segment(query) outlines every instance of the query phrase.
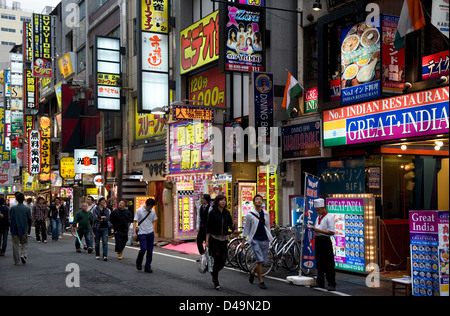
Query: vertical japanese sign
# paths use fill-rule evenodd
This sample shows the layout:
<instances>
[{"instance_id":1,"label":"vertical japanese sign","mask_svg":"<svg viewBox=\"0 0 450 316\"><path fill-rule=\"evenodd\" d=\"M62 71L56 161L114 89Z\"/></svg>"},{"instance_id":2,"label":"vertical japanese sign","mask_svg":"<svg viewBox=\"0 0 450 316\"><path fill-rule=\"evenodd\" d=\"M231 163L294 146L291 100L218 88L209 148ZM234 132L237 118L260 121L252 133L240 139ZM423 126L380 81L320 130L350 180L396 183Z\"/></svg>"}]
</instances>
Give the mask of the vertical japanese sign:
<instances>
[{"instance_id":1,"label":"vertical japanese sign","mask_svg":"<svg viewBox=\"0 0 450 316\"><path fill-rule=\"evenodd\" d=\"M169 38L168 34L169 30L168 24L169 12L169 1L163 0L137 0L138 24L138 80L138 88L137 105L139 113L150 113L153 111L161 112L163 108L169 106Z\"/></svg>"},{"instance_id":2,"label":"vertical japanese sign","mask_svg":"<svg viewBox=\"0 0 450 316\"><path fill-rule=\"evenodd\" d=\"M42 182L46 182L50 181L51 165L50 154L51 156L51 119L48 117L41 117L40 121L41 133L41 150L40 154L41 164L41 169L39 179Z\"/></svg>"},{"instance_id":3,"label":"vertical japanese sign","mask_svg":"<svg viewBox=\"0 0 450 316\"><path fill-rule=\"evenodd\" d=\"M32 70L25 70L24 78L25 82L25 92L24 96L25 96L24 100L25 108L27 109L31 109L36 110L37 108L37 101L36 80L33 76Z\"/></svg>"},{"instance_id":4,"label":"vertical japanese sign","mask_svg":"<svg viewBox=\"0 0 450 316\"><path fill-rule=\"evenodd\" d=\"M394 42L399 20L400 18L397 16L383 15L382 20L382 52L383 57L382 68L382 84L383 94L401 94L405 86L406 79L405 78L405 48L403 48L399 51L394 47Z\"/></svg>"},{"instance_id":5,"label":"vertical japanese sign","mask_svg":"<svg viewBox=\"0 0 450 316\"><path fill-rule=\"evenodd\" d=\"M316 220L318 215L314 207L314 199L319 198L319 183L320 179L312 176L308 174L305 174L305 198L304 227L307 227L307 225L315 225ZM302 264L302 268L309 269L315 269L316 264L315 261L315 241L314 239L315 235L313 231L309 229L305 228L305 231L303 239L302 259L301 257Z\"/></svg>"},{"instance_id":6,"label":"vertical japanese sign","mask_svg":"<svg viewBox=\"0 0 450 316\"><path fill-rule=\"evenodd\" d=\"M6 149L6 130L5 109L1 107L0 108L0 162L9 162L10 160L10 151Z\"/></svg>"},{"instance_id":7,"label":"vertical japanese sign","mask_svg":"<svg viewBox=\"0 0 450 316\"><path fill-rule=\"evenodd\" d=\"M41 135L39 131L37 130L30 130L29 133L28 146L29 154L28 152L29 162L28 164L29 168L29 174L32 175L37 175L40 173L41 169L41 158L40 154L41 146Z\"/></svg>"},{"instance_id":8,"label":"vertical japanese sign","mask_svg":"<svg viewBox=\"0 0 450 316\"><path fill-rule=\"evenodd\" d=\"M449 210L446 211L410 211L409 215L410 225L410 241L412 272L412 290L414 296L449 296Z\"/></svg>"},{"instance_id":9,"label":"vertical japanese sign","mask_svg":"<svg viewBox=\"0 0 450 316\"><path fill-rule=\"evenodd\" d=\"M380 97L381 93L381 74L380 70L381 64L380 18L376 18L376 25L368 22L363 22L355 25L342 31L341 59L342 65L341 88L341 104L349 104Z\"/></svg>"},{"instance_id":10,"label":"vertical japanese sign","mask_svg":"<svg viewBox=\"0 0 450 316\"><path fill-rule=\"evenodd\" d=\"M201 20L185 29L180 32L180 56L180 74L182 75L193 70L201 67L219 59L219 11L215 11Z\"/></svg>"},{"instance_id":11,"label":"vertical japanese sign","mask_svg":"<svg viewBox=\"0 0 450 316\"><path fill-rule=\"evenodd\" d=\"M23 42L24 62L32 62L33 60L33 24L29 22L24 22L23 27Z\"/></svg>"},{"instance_id":12,"label":"vertical japanese sign","mask_svg":"<svg viewBox=\"0 0 450 316\"><path fill-rule=\"evenodd\" d=\"M53 32L52 17L48 15L33 14L33 53L32 68L34 77L41 77L52 78L52 62L53 42L52 44Z\"/></svg>"},{"instance_id":13,"label":"vertical japanese sign","mask_svg":"<svg viewBox=\"0 0 450 316\"><path fill-rule=\"evenodd\" d=\"M97 102L96 102L98 110L115 111L121 111L121 86L120 81L122 69L120 39L118 38L113 38L96 36L94 48L94 62L95 88Z\"/></svg>"},{"instance_id":14,"label":"vertical japanese sign","mask_svg":"<svg viewBox=\"0 0 450 316\"><path fill-rule=\"evenodd\" d=\"M268 165L267 168L267 210L270 216L270 226L275 226L278 222L278 182L277 165Z\"/></svg>"},{"instance_id":15,"label":"vertical japanese sign","mask_svg":"<svg viewBox=\"0 0 450 316\"><path fill-rule=\"evenodd\" d=\"M248 72L263 72L265 62L264 55L265 14L263 9L256 6L250 9L244 7L240 5L231 5L221 4L220 8L221 14L221 44L223 48L223 56L221 62L222 68L227 71Z\"/></svg>"}]
</instances>

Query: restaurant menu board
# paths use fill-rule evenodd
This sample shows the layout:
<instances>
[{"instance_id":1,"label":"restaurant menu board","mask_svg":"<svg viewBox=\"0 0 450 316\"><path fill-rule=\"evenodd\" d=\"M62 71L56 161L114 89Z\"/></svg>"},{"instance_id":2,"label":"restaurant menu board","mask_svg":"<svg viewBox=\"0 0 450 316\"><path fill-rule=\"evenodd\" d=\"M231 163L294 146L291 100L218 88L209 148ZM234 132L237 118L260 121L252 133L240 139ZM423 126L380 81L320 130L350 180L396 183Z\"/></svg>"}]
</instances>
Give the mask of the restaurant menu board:
<instances>
[{"instance_id":1,"label":"restaurant menu board","mask_svg":"<svg viewBox=\"0 0 450 316\"><path fill-rule=\"evenodd\" d=\"M412 278L412 291L414 296L449 296L449 211L410 211L409 217L410 223L410 242L411 256Z\"/></svg>"},{"instance_id":2,"label":"restaurant menu board","mask_svg":"<svg viewBox=\"0 0 450 316\"><path fill-rule=\"evenodd\" d=\"M350 271L361 272L365 272L365 244L364 199L337 199L329 198L326 202L327 211L334 216L336 227L333 246L335 255L335 260L336 268Z\"/></svg>"},{"instance_id":3,"label":"restaurant menu board","mask_svg":"<svg viewBox=\"0 0 450 316\"><path fill-rule=\"evenodd\" d=\"M342 87L341 94L341 104L345 105L379 97L381 92L381 63L380 18L376 19L377 25L368 22L364 22L357 24L350 28L343 30L342 34L341 57L341 71L342 69L341 82Z\"/></svg>"}]
</instances>

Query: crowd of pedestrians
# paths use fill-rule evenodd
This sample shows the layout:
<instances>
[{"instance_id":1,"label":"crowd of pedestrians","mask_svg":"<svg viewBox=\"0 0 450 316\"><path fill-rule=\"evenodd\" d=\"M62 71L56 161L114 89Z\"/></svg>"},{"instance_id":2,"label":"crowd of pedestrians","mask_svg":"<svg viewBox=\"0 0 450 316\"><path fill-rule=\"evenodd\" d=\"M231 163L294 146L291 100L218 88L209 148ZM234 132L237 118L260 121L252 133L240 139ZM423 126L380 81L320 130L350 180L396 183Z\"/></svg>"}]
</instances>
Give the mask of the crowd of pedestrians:
<instances>
[{"instance_id":1,"label":"crowd of pedestrians","mask_svg":"<svg viewBox=\"0 0 450 316\"><path fill-rule=\"evenodd\" d=\"M78 254L83 247L89 254L95 250L95 256L99 261L101 253L103 261L108 261L108 237L113 229L115 241L115 251L119 260L123 260L123 251L129 239L130 226L134 241L139 241L140 249L136 259L136 270L142 270L144 262L144 272L152 273L152 264L155 222L157 217L154 207L156 203L154 199L148 199L144 205L136 211L133 217L125 202L120 200L117 209L111 210L105 198L101 198L96 202L90 195L74 217L72 225L76 233L75 249ZM25 202L24 193L17 192L13 203L9 206L9 201L0 196L0 256L4 256L8 243L8 233L11 232L14 264L26 264L27 260L28 241L31 225L34 224L37 242L47 243L47 234L51 235L54 242L59 240L68 221L69 207L57 196L48 208L44 197L38 197L35 205L30 198ZM227 203L225 195L218 195L211 204L210 195L201 195L201 205L198 211L197 226L198 235L197 244L200 254L204 254L207 248L213 263L210 271L215 289L220 291L219 272L225 267L229 234L236 231L237 221L232 219L231 213L226 208ZM262 266L268 260L269 243L273 238L270 231L270 215L263 207L263 197L257 194L253 200L254 208L247 215L244 228L242 246L249 242L256 256L256 265L250 273L249 280L251 284L257 276L259 288L266 289L262 274ZM334 235L333 225L329 224L330 220L325 208L323 199L318 199L313 202L319 214L318 222L307 227L316 233L318 277L317 286L324 287L325 275L329 285L329 290L334 291L336 286L332 248L329 237Z\"/></svg>"}]
</instances>

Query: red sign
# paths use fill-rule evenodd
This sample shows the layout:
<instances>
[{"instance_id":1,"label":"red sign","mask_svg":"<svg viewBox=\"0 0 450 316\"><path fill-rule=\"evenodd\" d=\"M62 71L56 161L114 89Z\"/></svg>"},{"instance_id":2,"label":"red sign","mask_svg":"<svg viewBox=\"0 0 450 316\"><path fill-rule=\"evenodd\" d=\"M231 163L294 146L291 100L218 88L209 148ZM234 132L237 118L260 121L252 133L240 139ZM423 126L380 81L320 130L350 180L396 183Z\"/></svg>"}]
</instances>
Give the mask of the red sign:
<instances>
[{"instance_id":1,"label":"red sign","mask_svg":"<svg viewBox=\"0 0 450 316\"><path fill-rule=\"evenodd\" d=\"M382 68L382 79L383 93L401 94L405 86L405 50L403 47L399 52L394 46L395 35L396 35L398 25L399 17L387 15L383 15L382 36L382 52L383 57Z\"/></svg>"},{"instance_id":2,"label":"red sign","mask_svg":"<svg viewBox=\"0 0 450 316\"><path fill-rule=\"evenodd\" d=\"M442 76L449 76L449 51L443 52L427 56L422 58L422 80L427 80L440 78Z\"/></svg>"},{"instance_id":3,"label":"red sign","mask_svg":"<svg viewBox=\"0 0 450 316\"><path fill-rule=\"evenodd\" d=\"M194 105L210 106L219 107L225 107L225 86L226 78L225 74L220 74L218 68L214 68L197 75L190 78L190 100L203 101L203 104L195 103Z\"/></svg>"}]
</instances>

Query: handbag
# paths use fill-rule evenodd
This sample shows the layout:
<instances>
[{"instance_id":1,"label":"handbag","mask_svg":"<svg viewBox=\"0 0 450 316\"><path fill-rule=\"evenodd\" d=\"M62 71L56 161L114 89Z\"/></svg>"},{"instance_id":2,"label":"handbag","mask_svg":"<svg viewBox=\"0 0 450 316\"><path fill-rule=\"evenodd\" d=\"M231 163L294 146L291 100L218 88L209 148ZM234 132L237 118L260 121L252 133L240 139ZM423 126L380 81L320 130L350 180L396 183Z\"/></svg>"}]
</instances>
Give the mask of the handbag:
<instances>
[{"instance_id":1,"label":"handbag","mask_svg":"<svg viewBox=\"0 0 450 316\"><path fill-rule=\"evenodd\" d=\"M151 213L151 209L144 218L139 222L138 221L138 226L136 228L136 235L137 235L139 231L139 227L147 218L150 214Z\"/></svg>"}]
</instances>

